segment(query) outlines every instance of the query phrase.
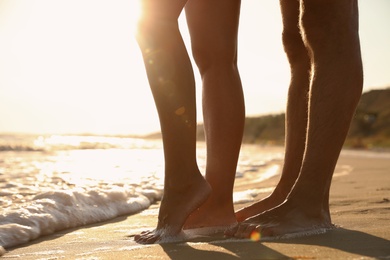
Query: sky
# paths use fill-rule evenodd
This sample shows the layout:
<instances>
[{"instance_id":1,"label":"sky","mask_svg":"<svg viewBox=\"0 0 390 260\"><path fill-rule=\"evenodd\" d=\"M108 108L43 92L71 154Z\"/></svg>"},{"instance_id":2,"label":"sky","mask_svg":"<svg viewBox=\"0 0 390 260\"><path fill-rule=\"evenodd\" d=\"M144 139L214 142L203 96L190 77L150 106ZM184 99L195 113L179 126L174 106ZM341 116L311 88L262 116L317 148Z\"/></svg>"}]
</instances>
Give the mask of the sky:
<instances>
[{"instance_id":1,"label":"sky","mask_svg":"<svg viewBox=\"0 0 390 260\"><path fill-rule=\"evenodd\" d=\"M137 0L0 0L0 132L75 134L85 133L104 134L143 134L159 131L159 122L139 50L134 37L137 14ZM281 113L285 112L286 97L289 80L289 69L281 42L281 19L278 0L243 0L241 14L239 38L239 68L244 90L247 116L252 116ZM383 88L390 86L390 0L359 0L360 12L360 34L365 74L364 91ZM195 65L194 70L197 83L198 121L202 122L201 99L201 81ZM188 49L190 50L189 37L183 14L180 18L180 28Z\"/></svg>"}]
</instances>

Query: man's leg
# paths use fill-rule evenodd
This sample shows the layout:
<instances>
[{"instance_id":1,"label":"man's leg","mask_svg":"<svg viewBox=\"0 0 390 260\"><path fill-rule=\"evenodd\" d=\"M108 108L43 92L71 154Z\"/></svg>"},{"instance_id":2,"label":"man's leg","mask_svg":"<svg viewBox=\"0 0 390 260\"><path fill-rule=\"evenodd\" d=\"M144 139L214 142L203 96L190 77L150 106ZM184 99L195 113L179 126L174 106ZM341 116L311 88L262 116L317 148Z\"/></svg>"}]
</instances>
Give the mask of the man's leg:
<instances>
[{"instance_id":1,"label":"man's leg","mask_svg":"<svg viewBox=\"0 0 390 260\"><path fill-rule=\"evenodd\" d=\"M286 112L285 159L280 181L271 195L266 198L236 212L237 220L240 222L248 218L277 206L285 200L295 182L298 177L302 164L303 155L305 150L308 106L308 98L310 79L310 59L309 54L305 46L298 26L299 20L300 6L299 1L291 0L280 0L283 23L283 44L290 65L291 75Z\"/></svg>"},{"instance_id":2,"label":"man's leg","mask_svg":"<svg viewBox=\"0 0 390 260\"><path fill-rule=\"evenodd\" d=\"M184 44L179 31L177 19L187 0L172 1L168 0L142 0L143 14L139 22L138 42L142 52L150 86L154 97L159 116L164 147L165 167L164 193L159 212L157 228L153 231L145 232L135 237L136 241L143 243L153 243L164 238L178 236L189 214L201 205L207 198L211 189L199 171L196 161L196 119L195 84L192 67Z\"/></svg>"},{"instance_id":3,"label":"man's leg","mask_svg":"<svg viewBox=\"0 0 390 260\"><path fill-rule=\"evenodd\" d=\"M242 139L245 118L244 103L241 82L237 66L237 39L240 9L240 0L190 0L186 6L187 20L191 36L193 54L202 77L203 87L203 107L204 123L207 147L206 179L212 187L211 197L196 211L190 217L186 224L186 228L228 226L236 223L232 195L237 163Z\"/></svg>"},{"instance_id":4,"label":"man's leg","mask_svg":"<svg viewBox=\"0 0 390 260\"><path fill-rule=\"evenodd\" d=\"M301 14L300 23L307 48L311 54L312 62L312 75L307 144L304 161L299 179L294 189L304 197L307 183L316 187L320 188L315 201L321 200L326 203L320 208L325 212L329 212L328 198L331 181L338 158L346 137L357 105L361 96L363 81L363 74L360 47L358 19L358 5L357 0L332 1L320 0L302 0L301 5Z\"/></svg>"},{"instance_id":5,"label":"man's leg","mask_svg":"<svg viewBox=\"0 0 390 260\"><path fill-rule=\"evenodd\" d=\"M287 234L312 232L332 227L329 212L328 198L331 181L338 157L349 128L350 123L361 95L363 78L358 29L358 9L356 0L341 1L337 0L301 0L300 26L305 44L310 54L312 65L312 71L306 147L301 170L297 180L285 202L270 210L248 219L235 230L228 233L237 237L249 237L253 231L260 232L263 237L278 236Z\"/></svg>"}]
</instances>

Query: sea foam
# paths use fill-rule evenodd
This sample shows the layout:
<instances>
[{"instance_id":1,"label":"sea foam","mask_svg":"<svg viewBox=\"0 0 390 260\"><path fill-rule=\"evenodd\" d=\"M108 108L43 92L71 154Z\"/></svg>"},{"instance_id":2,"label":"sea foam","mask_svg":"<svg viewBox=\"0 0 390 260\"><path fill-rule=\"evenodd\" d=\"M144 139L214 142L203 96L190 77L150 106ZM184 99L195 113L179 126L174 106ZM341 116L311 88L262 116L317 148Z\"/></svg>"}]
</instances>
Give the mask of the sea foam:
<instances>
[{"instance_id":1,"label":"sea foam","mask_svg":"<svg viewBox=\"0 0 390 260\"><path fill-rule=\"evenodd\" d=\"M151 203L161 198L161 190L141 192L135 193L133 189L126 189L129 187L116 187L108 189L81 190L55 191L46 192L38 195L31 202L27 204L23 208L7 210L0 215L0 245L6 248L24 243L44 235L48 235L60 230L86 225L112 219L118 216L135 213L143 210L149 207Z\"/></svg>"}]
</instances>

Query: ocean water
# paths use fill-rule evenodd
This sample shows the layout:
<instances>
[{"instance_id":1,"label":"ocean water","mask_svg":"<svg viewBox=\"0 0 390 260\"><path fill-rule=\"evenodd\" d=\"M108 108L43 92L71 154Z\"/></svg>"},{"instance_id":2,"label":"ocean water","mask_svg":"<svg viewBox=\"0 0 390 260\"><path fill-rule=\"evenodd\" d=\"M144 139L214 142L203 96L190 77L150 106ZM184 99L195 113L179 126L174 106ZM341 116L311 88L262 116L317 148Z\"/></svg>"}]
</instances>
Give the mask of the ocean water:
<instances>
[{"instance_id":1,"label":"ocean water","mask_svg":"<svg viewBox=\"0 0 390 260\"><path fill-rule=\"evenodd\" d=\"M0 246L6 248L22 244L42 236L66 229L109 220L119 216L133 214L144 210L161 199L163 192L163 169L164 165L161 140L150 140L134 138L98 136L52 135L0 135ZM254 181L261 181L279 174L280 170L278 164L283 158L284 151L282 147L266 148L250 145L244 145L241 152L236 178L241 184ZM258 194L259 190L250 190L234 194L235 204L251 201ZM198 151L197 158L200 169L204 172L206 154L204 143L198 143Z\"/></svg>"}]
</instances>

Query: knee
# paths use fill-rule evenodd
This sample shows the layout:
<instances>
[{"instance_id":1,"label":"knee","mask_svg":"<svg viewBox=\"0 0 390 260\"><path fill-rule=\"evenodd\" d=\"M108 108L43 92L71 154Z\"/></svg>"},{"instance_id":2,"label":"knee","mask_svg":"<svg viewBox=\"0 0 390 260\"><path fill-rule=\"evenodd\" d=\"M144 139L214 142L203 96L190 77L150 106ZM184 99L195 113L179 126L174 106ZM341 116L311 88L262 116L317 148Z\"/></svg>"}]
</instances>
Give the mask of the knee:
<instances>
[{"instance_id":1,"label":"knee","mask_svg":"<svg viewBox=\"0 0 390 260\"><path fill-rule=\"evenodd\" d=\"M310 59L307 48L306 47L304 43L301 35L299 31L297 26L297 30L291 31L285 28L282 34L282 38L284 49L291 67L294 68L298 66L300 67L304 66L308 69L310 65Z\"/></svg>"},{"instance_id":2,"label":"knee","mask_svg":"<svg viewBox=\"0 0 390 260\"><path fill-rule=\"evenodd\" d=\"M140 19L137 24L136 39L138 43L138 44L141 48L143 50L150 47L146 47L151 44L153 38L157 37L157 35L155 35L159 32L157 31L155 26L153 26L158 24L158 22L157 21L144 19Z\"/></svg>"},{"instance_id":3,"label":"knee","mask_svg":"<svg viewBox=\"0 0 390 260\"><path fill-rule=\"evenodd\" d=\"M227 69L233 69L237 67L237 54L236 45L232 44L225 43L220 45L215 46L214 44L197 44L192 43L192 52L194 60L202 76L211 70L216 69L226 70Z\"/></svg>"},{"instance_id":4,"label":"knee","mask_svg":"<svg viewBox=\"0 0 390 260\"><path fill-rule=\"evenodd\" d=\"M349 48L346 46L355 46L359 44L358 29L358 12L356 0L347 0L343 1L335 0L330 1L306 0L300 18L300 26L304 41L310 50L316 53L328 53L325 55L329 55L329 53L342 52Z\"/></svg>"},{"instance_id":5,"label":"knee","mask_svg":"<svg viewBox=\"0 0 390 260\"><path fill-rule=\"evenodd\" d=\"M172 31L176 30L178 26L177 21L165 18L153 17L148 17L146 18L142 18L138 20L137 27L136 40L141 48L151 50L155 47L166 42L170 42L171 38Z\"/></svg>"}]
</instances>

